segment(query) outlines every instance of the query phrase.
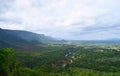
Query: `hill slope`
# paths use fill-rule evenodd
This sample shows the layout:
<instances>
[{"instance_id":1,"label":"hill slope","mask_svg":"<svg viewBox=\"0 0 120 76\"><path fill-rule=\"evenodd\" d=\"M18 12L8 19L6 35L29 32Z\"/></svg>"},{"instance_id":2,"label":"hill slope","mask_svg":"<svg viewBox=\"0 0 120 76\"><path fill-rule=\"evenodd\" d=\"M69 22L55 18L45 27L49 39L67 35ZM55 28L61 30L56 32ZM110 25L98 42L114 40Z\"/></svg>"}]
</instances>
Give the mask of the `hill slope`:
<instances>
[{"instance_id":1,"label":"hill slope","mask_svg":"<svg viewBox=\"0 0 120 76\"><path fill-rule=\"evenodd\" d=\"M38 42L46 43L50 41L54 41L54 39L50 37L46 36L43 34L38 34L26 31L16 30L4 30L9 34L15 35L29 42L35 42L33 41Z\"/></svg>"},{"instance_id":2,"label":"hill slope","mask_svg":"<svg viewBox=\"0 0 120 76\"><path fill-rule=\"evenodd\" d=\"M50 37L46 36L42 34L38 34L26 31L18 30L12 30L0 29L0 47L13 47L11 48L16 47L18 48L19 46L21 48L32 47L36 48L36 45L40 45L51 42L55 42L53 41L55 40Z\"/></svg>"}]
</instances>

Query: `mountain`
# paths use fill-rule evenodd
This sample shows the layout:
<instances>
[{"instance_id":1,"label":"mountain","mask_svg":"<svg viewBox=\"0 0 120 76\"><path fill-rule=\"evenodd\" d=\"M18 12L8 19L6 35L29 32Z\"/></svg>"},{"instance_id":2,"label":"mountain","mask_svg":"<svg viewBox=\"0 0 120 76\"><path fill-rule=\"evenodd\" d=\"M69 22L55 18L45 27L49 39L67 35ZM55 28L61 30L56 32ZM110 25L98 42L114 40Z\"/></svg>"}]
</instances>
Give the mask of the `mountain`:
<instances>
[{"instance_id":1,"label":"mountain","mask_svg":"<svg viewBox=\"0 0 120 76\"><path fill-rule=\"evenodd\" d=\"M6 32L6 30L0 29L0 41L4 41L9 43L9 42L17 44L23 43L27 43L27 41L21 38L16 35L12 34Z\"/></svg>"},{"instance_id":2,"label":"mountain","mask_svg":"<svg viewBox=\"0 0 120 76\"><path fill-rule=\"evenodd\" d=\"M120 44L120 39L118 38L114 38L112 39L100 40L70 40L70 42L74 42L85 43L99 43L112 44Z\"/></svg>"},{"instance_id":3,"label":"mountain","mask_svg":"<svg viewBox=\"0 0 120 76\"><path fill-rule=\"evenodd\" d=\"M56 40L52 38L44 35L42 34L38 34L26 31L18 30L12 30L4 29L0 29L0 47L7 47L20 48L24 48L28 47L32 48L30 47L39 48L35 45L40 45L48 43L53 42Z\"/></svg>"},{"instance_id":4,"label":"mountain","mask_svg":"<svg viewBox=\"0 0 120 76\"><path fill-rule=\"evenodd\" d=\"M15 35L29 42L33 42L46 43L53 41L54 41L56 40L51 37L47 36L46 36L43 34L38 34L27 31L15 30L6 30L5 29L6 33L10 34Z\"/></svg>"}]
</instances>

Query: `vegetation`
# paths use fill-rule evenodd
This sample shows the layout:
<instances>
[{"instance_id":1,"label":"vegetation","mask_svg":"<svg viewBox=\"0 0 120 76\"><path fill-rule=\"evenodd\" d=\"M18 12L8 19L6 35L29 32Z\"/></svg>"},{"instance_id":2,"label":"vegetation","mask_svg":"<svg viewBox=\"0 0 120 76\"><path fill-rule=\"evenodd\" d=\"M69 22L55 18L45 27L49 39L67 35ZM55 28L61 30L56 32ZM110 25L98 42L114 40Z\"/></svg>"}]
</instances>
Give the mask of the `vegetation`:
<instances>
[{"instance_id":1,"label":"vegetation","mask_svg":"<svg viewBox=\"0 0 120 76\"><path fill-rule=\"evenodd\" d=\"M17 67L18 67L15 56L15 52L11 49L0 49L0 76L15 76L17 71Z\"/></svg>"},{"instance_id":2,"label":"vegetation","mask_svg":"<svg viewBox=\"0 0 120 76\"><path fill-rule=\"evenodd\" d=\"M69 45L62 44L64 45L47 45L39 50L35 51L15 51L9 48L4 49L0 49L0 76L120 76L120 50L119 45L87 45L83 46Z\"/></svg>"}]
</instances>

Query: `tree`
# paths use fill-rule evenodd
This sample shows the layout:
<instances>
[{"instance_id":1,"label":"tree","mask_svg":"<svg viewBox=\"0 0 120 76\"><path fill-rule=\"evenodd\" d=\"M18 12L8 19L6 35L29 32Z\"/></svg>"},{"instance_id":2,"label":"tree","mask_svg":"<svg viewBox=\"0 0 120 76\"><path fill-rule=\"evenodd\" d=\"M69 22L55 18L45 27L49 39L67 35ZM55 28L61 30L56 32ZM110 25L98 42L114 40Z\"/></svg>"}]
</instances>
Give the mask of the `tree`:
<instances>
[{"instance_id":1,"label":"tree","mask_svg":"<svg viewBox=\"0 0 120 76\"><path fill-rule=\"evenodd\" d=\"M12 49L8 48L5 49L0 49L0 76L14 76L12 75L16 76L15 73L17 69L16 70L17 64L15 56L15 53Z\"/></svg>"}]
</instances>

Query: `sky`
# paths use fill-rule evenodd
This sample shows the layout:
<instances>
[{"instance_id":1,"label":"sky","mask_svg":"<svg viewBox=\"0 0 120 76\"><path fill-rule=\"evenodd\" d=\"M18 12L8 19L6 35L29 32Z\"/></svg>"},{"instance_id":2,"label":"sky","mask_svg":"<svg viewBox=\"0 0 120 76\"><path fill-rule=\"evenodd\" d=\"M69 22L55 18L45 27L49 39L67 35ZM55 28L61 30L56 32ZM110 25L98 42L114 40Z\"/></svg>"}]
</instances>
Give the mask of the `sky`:
<instances>
[{"instance_id":1,"label":"sky","mask_svg":"<svg viewBox=\"0 0 120 76\"><path fill-rule=\"evenodd\" d=\"M44 35L50 36L55 38L73 40L100 40L107 39L120 38L120 0L0 0L0 28L6 29L19 30L25 30L41 34L46 34Z\"/></svg>"}]
</instances>

